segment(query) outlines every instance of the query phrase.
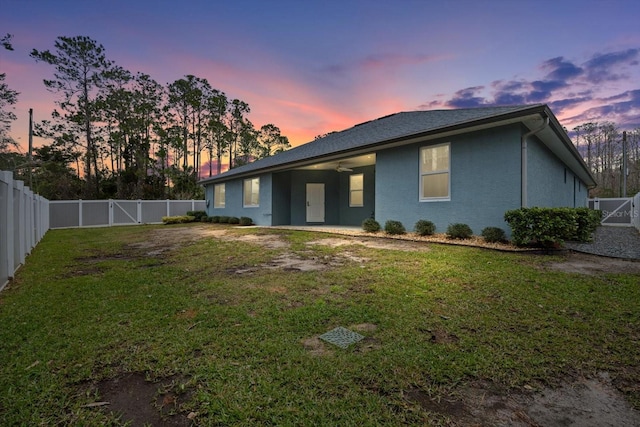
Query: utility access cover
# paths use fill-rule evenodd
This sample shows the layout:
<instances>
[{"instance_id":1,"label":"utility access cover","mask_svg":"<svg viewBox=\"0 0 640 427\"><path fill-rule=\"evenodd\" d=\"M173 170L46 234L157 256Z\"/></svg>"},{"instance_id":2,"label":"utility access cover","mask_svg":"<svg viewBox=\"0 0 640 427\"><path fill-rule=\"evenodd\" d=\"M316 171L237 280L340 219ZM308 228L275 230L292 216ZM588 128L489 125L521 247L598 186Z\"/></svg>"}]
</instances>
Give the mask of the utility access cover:
<instances>
[{"instance_id":1,"label":"utility access cover","mask_svg":"<svg viewBox=\"0 0 640 427\"><path fill-rule=\"evenodd\" d=\"M349 330L340 326L319 336L322 340L335 345L341 348L346 349L350 345L356 343L365 338L365 337L355 332Z\"/></svg>"}]
</instances>

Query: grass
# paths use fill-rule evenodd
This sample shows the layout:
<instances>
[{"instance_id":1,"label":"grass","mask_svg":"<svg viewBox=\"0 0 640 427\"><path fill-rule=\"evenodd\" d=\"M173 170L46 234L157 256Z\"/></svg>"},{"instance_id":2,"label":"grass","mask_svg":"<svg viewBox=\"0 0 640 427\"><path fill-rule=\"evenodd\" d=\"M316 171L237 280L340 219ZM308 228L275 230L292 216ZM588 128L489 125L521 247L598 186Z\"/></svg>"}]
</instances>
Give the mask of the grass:
<instances>
[{"instance_id":1,"label":"grass","mask_svg":"<svg viewBox=\"0 0 640 427\"><path fill-rule=\"evenodd\" d=\"M208 225L212 230L224 229L238 237L259 234L289 242L289 247L264 248L242 239L209 238L180 242L157 256L148 256L147 242L154 233L162 235L169 227L151 226L50 231L30 256L12 284L0 294L0 419L3 425L120 425L116 414L86 406L97 400L95 384L131 372L143 373L150 380L179 377L175 392L188 392L179 411L196 413L196 425L363 425L446 424L446 418L426 411L406 397L407 391L418 390L435 398L446 396L462 384L481 379L513 388L557 383L566 373L588 375L607 370L621 384L640 383L640 289L637 276L627 274L588 276L559 272L544 267L559 257L512 254L458 246L430 245L430 251L409 252L353 246L338 248L305 245L324 236L308 232L229 228L224 225ZM345 350L326 345L324 353L317 355L302 343L335 327L365 324L377 325L364 341ZM285 252L307 259L332 260L345 250L368 260L364 263L344 260L323 270L306 272L259 268ZM640 409L640 389L628 386L627 398ZM252 268L250 273L238 274L236 270Z\"/></svg>"}]
</instances>

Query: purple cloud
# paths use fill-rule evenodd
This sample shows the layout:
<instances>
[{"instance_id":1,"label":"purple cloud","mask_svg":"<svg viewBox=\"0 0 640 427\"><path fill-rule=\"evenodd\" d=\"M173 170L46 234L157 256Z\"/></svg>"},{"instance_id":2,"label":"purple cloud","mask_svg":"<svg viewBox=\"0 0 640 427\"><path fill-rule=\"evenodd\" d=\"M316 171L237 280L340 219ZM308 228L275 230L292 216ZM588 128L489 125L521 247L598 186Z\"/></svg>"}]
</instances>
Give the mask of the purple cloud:
<instances>
[{"instance_id":1,"label":"purple cloud","mask_svg":"<svg viewBox=\"0 0 640 427\"><path fill-rule=\"evenodd\" d=\"M619 73L614 73L612 68L628 65L634 66L638 64L638 59L640 55L640 48L627 49L627 50L594 55L591 59L584 64L587 74L587 79L592 83L600 83L604 81L616 81L626 78L626 75Z\"/></svg>"},{"instance_id":2,"label":"purple cloud","mask_svg":"<svg viewBox=\"0 0 640 427\"><path fill-rule=\"evenodd\" d=\"M566 98L564 99L556 100L549 102L550 108L557 114L561 114L568 109L578 106L593 99L590 97L585 96L583 97Z\"/></svg>"},{"instance_id":3,"label":"purple cloud","mask_svg":"<svg viewBox=\"0 0 640 427\"><path fill-rule=\"evenodd\" d=\"M476 93L482 91L484 88L484 86L478 86L474 87L471 87L460 90L455 93L452 99L451 99L445 103L447 106L455 108L470 108L487 105L485 98L477 96L476 97Z\"/></svg>"},{"instance_id":4,"label":"purple cloud","mask_svg":"<svg viewBox=\"0 0 640 427\"><path fill-rule=\"evenodd\" d=\"M581 75L585 72L583 69L566 60L562 57L557 57L545 61L542 65L542 69L550 70L545 78L546 80L561 81L565 82Z\"/></svg>"},{"instance_id":5,"label":"purple cloud","mask_svg":"<svg viewBox=\"0 0 640 427\"><path fill-rule=\"evenodd\" d=\"M527 83L523 81L517 80L506 81L504 80L498 80L493 82L492 82L491 86L496 90L503 92L511 92L523 89L527 86Z\"/></svg>"},{"instance_id":6,"label":"purple cloud","mask_svg":"<svg viewBox=\"0 0 640 427\"><path fill-rule=\"evenodd\" d=\"M493 104L500 105L521 105L527 103L525 96L521 94L518 94L507 91L502 92L496 92L494 96L494 100Z\"/></svg>"},{"instance_id":7,"label":"purple cloud","mask_svg":"<svg viewBox=\"0 0 640 427\"><path fill-rule=\"evenodd\" d=\"M436 58L432 56L423 54L409 55L387 53L375 54L369 55L358 62L357 65L365 69L372 69L390 66L409 65L413 65L431 61Z\"/></svg>"},{"instance_id":8,"label":"purple cloud","mask_svg":"<svg viewBox=\"0 0 640 427\"><path fill-rule=\"evenodd\" d=\"M552 109L569 127L589 121L612 121L623 128L640 127L640 89L633 89L620 92L617 87L606 83L626 80L627 86L640 87L629 76L637 72L629 68L640 65L640 48L596 54L580 66L561 56L543 61L539 68L544 75L533 79L494 80L487 86L474 86L457 91L451 96L434 102L422 104L422 108L441 106L452 108L463 108L500 105L518 105L530 103L548 103ZM583 113L570 117L565 116L581 109Z\"/></svg>"},{"instance_id":9,"label":"purple cloud","mask_svg":"<svg viewBox=\"0 0 640 427\"><path fill-rule=\"evenodd\" d=\"M622 128L636 128L640 127L640 89L627 91L610 97L596 100L603 103L602 104L588 109L577 115L566 119L571 123L577 123L593 121L612 121Z\"/></svg>"}]
</instances>

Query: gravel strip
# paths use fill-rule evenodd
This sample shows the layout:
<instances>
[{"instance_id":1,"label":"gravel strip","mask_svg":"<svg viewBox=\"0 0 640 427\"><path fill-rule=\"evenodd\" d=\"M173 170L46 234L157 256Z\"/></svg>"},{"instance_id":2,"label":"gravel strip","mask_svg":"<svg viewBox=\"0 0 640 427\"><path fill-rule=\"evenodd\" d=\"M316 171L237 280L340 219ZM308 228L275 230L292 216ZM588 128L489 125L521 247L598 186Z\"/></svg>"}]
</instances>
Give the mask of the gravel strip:
<instances>
[{"instance_id":1,"label":"gravel strip","mask_svg":"<svg viewBox=\"0 0 640 427\"><path fill-rule=\"evenodd\" d=\"M595 230L593 242L587 243L565 242L565 248L579 252L615 258L634 259L640 259L640 233L633 227L600 226Z\"/></svg>"}]
</instances>

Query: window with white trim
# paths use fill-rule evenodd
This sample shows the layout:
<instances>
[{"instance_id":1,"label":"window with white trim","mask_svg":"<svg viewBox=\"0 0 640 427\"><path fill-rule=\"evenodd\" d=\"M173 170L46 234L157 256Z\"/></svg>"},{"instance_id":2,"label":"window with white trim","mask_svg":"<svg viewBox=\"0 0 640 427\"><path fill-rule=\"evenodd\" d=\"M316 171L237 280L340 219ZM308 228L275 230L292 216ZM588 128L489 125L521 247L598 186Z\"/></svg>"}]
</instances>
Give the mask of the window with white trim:
<instances>
[{"instance_id":1,"label":"window with white trim","mask_svg":"<svg viewBox=\"0 0 640 427\"><path fill-rule=\"evenodd\" d=\"M349 176L349 207L360 207L364 206L364 179L363 174L355 174Z\"/></svg>"},{"instance_id":2,"label":"window with white trim","mask_svg":"<svg viewBox=\"0 0 640 427\"><path fill-rule=\"evenodd\" d=\"M259 190L260 178L252 178L250 179L245 179L243 187L243 207L259 207Z\"/></svg>"},{"instance_id":3,"label":"window with white trim","mask_svg":"<svg viewBox=\"0 0 640 427\"><path fill-rule=\"evenodd\" d=\"M225 206L225 191L226 187L224 183L220 184L216 184L214 187L214 208L224 208Z\"/></svg>"},{"instance_id":4,"label":"window with white trim","mask_svg":"<svg viewBox=\"0 0 640 427\"><path fill-rule=\"evenodd\" d=\"M437 145L420 148L420 201L450 200L450 143Z\"/></svg>"}]
</instances>

